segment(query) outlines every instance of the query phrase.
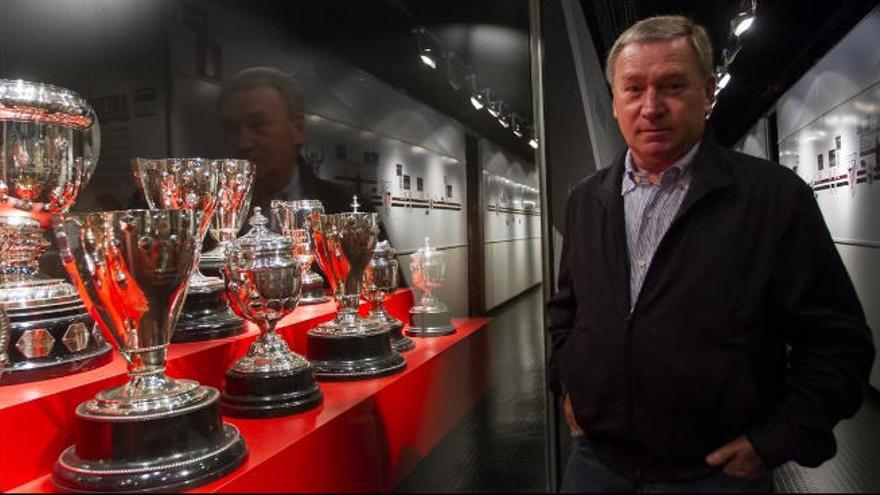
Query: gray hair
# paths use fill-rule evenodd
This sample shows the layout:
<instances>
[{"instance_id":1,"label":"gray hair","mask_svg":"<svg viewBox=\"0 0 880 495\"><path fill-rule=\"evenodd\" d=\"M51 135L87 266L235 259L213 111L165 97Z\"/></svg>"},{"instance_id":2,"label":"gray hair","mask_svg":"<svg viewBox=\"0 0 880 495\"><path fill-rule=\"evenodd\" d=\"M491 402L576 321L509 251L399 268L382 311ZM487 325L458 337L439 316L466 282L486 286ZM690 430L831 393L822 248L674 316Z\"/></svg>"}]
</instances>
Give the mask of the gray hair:
<instances>
[{"instance_id":1,"label":"gray hair","mask_svg":"<svg viewBox=\"0 0 880 495\"><path fill-rule=\"evenodd\" d=\"M705 28L687 17L683 16L656 16L641 20L622 33L616 40L607 57L605 74L609 84L613 85L614 66L618 57L626 46L633 43L674 40L680 38L686 38L695 52L702 75L707 78L713 76L713 50L710 38Z\"/></svg>"},{"instance_id":2,"label":"gray hair","mask_svg":"<svg viewBox=\"0 0 880 495\"><path fill-rule=\"evenodd\" d=\"M231 93L256 87L268 86L276 89L285 101L291 118L301 116L304 110L304 100L296 82L291 76L275 68L262 66L243 69L235 74L223 88L220 95L219 101L222 105L223 100Z\"/></svg>"}]
</instances>

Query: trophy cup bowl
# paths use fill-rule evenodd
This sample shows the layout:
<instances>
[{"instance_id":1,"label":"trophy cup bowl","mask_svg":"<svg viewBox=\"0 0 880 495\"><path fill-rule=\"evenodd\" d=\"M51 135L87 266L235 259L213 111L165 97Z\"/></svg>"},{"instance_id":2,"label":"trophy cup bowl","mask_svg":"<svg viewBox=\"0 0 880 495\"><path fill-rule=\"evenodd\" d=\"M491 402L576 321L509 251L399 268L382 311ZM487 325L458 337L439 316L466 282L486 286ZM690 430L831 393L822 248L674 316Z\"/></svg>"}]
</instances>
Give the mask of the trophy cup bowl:
<instances>
[{"instance_id":1,"label":"trophy cup bowl","mask_svg":"<svg viewBox=\"0 0 880 495\"><path fill-rule=\"evenodd\" d=\"M221 276L220 270L225 262L224 246L236 238L243 225L249 211L252 197L252 189L255 171L254 164L250 161L238 159L221 159L217 161L219 165L219 195L215 212L211 220L209 234L217 243L215 248L203 254L199 266L203 274L217 277Z\"/></svg>"},{"instance_id":2,"label":"trophy cup bowl","mask_svg":"<svg viewBox=\"0 0 880 495\"><path fill-rule=\"evenodd\" d=\"M404 323L390 315L386 311L383 304L388 295L396 290L399 284L399 264L396 258L396 253L388 241L382 241L377 244L372 257L365 271L362 292L363 296L372 306L369 318L375 319L384 328L389 329L392 337L392 348L398 352L405 352L414 348L414 342L402 334Z\"/></svg>"},{"instance_id":3,"label":"trophy cup bowl","mask_svg":"<svg viewBox=\"0 0 880 495\"><path fill-rule=\"evenodd\" d=\"M96 167L100 143L99 127L95 113L85 100L70 90L46 84L0 79L0 225L0 308L6 312L10 321L9 365L0 380L0 384L18 383L58 376L94 368L112 359L110 347L102 338L72 285L64 280L47 277L38 272L39 259L50 244L43 236L53 214L67 212Z\"/></svg>"},{"instance_id":4,"label":"trophy cup bowl","mask_svg":"<svg viewBox=\"0 0 880 495\"><path fill-rule=\"evenodd\" d=\"M356 195L351 212L328 215L312 213L312 224L318 260L331 286L338 306L336 319L322 324L307 333L308 345L307 357L314 367L317 379L334 380L351 380L385 375L404 370L406 360L391 347L391 332L373 318L361 318L358 314L361 287L365 270L371 259L378 238L378 217L376 213L359 212Z\"/></svg>"},{"instance_id":5,"label":"trophy cup bowl","mask_svg":"<svg viewBox=\"0 0 880 495\"><path fill-rule=\"evenodd\" d=\"M236 362L226 373L226 382L221 401L223 412L228 415L253 418L282 416L318 407L324 396L314 378L313 367L302 357L292 352L285 341L275 331L277 322L296 308L301 290L301 267L295 256L293 242L287 237L273 233L267 227L268 221L257 206L250 222L252 228L249 233L226 245L226 261L222 271L232 308L239 316L258 325L261 331L260 337L252 343L247 354Z\"/></svg>"},{"instance_id":6,"label":"trophy cup bowl","mask_svg":"<svg viewBox=\"0 0 880 495\"><path fill-rule=\"evenodd\" d=\"M127 364L129 380L127 384L98 392L95 398L80 404L76 409L77 428L74 445L63 451L53 469L53 482L61 488L76 491L177 491L210 481L235 469L244 459L247 449L236 428L221 421L218 390L190 380L175 380L165 375L166 352L184 299L191 273L199 254L201 213L193 210L130 210L55 216L53 225L62 261L92 317L117 346Z\"/></svg>"},{"instance_id":7,"label":"trophy cup bowl","mask_svg":"<svg viewBox=\"0 0 880 495\"><path fill-rule=\"evenodd\" d=\"M0 308L0 377L4 373L4 369L8 364L9 360L7 350L10 339L10 335L11 333L9 320L4 311Z\"/></svg>"},{"instance_id":8,"label":"trophy cup bowl","mask_svg":"<svg viewBox=\"0 0 880 495\"><path fill-rule=\"evenodd\" d=\"M430 240L426 237L424 246L419 248L413 255L411 265L413 281L414 285L420 289L422 296L418 304L410 309L411 324L406 331L407 335L422 337L432 337L452 334L456 331L451 322L451 314L447 306L441 302L433 295L433 291L440 287L444 279L447 265L447 259L445 254L430 246Z\"/></svg>"},{"instance_id":9,"label":"trophy cup bowl","mask_svg":"<svg viewBox=\"0 0 880 495\"><path fill-rule=\"evenodd\" d=\"M155 159L133 158L132 163L135 177L151 209L193 209L203 213L199 233L199 251L221 197L220 180L224 160L212 160L197 158L179 158ZM216 277L206 277L196 268L193 273L181 315L178 320L173 342L191 342L232 336L244 332L244 321L231 312L226 298L223 281Z\"/></svg>"},{"instance_id":10,"label":"trophy cup bowl","mask_svg":"<svg viewBox=\"0 0 880 495\"><path fill-rule=\"evenodd\" d=\"M303 267L302 279L303 284L300 304L310 304L321 303L329 301L324 291L324 280L321 275L311 270L315 260L315 246L313 237L312 216L325 213L322 203L317 200L297 200L293 201L271 200L272 213L280 226L281 233L288 236L298 235L298 239L294 239L301 254L300 261Z\"/></svg>"}]
</instances>

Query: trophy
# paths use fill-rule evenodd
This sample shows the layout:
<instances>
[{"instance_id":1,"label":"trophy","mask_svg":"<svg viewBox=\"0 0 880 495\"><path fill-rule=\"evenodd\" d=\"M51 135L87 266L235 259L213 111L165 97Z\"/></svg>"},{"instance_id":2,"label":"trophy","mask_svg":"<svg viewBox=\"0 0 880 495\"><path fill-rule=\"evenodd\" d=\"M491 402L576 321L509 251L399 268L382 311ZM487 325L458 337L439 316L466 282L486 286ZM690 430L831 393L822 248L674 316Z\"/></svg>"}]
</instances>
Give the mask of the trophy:
<instances>
[{"instance_id":1,"label":"trophy","mask_svg":"<svg viewBox=\"0 0 880 495\"><path fill-rule=\"evenodd\" d=\"M451 324L451 314L447 306L438 300L431 292L440 287L445 276L447 261L445 254L430 246L428 237L426 237L424 246L419 248L412 256L411 267L414 285L421 290L422 296L418 304L410 309L411 323L406 331L410 336L429 337L446 335L454 333L455 329Z\"/></svg>"},{"instance_id":2,"label":"trophy","mask_svg":"<svg viewBox=\"0 0 880 495\"><path fill-rule=\"evenodd\" d=\"M54 377L94 368L112 359L111 347L105 342L72 285L64 280L45 276L37 272L40 258L49 245L43 234L49 225L52 214L66 212L90 178L96 166L100 144L98 121L94 112L84 99L67 89L44 84L0 79L0 218L0 310L5 311L9 319L9 363L0 379L0 384L18 383Z\"/></svg>"},{"instance_id":3,"label":"trophy","mask_svg":"<svg viewBox=\"0 0 880 495\"><path fill-rule=\"evenodd\" d=\"M205 275L221 277L220 271L225 262L225 257L223 251L225 245L236 238L243 225L249 210L253 192L252 188L255 172L254 165L251 161L236 159L224 159L218 160L219 166L219 197L209 230L211 236L217 243L215 248L201 255L200 271Z\"/></svg>"},{"instance_id":4,"label":"trophy","mask_svg":"<svg viewBox=\"0 0 880 495\"><path fill-rule=\"evenodd\" d=\"M304 411L319 406L324 396L315 380L312 366L302 357L290 351L288 345L275 331L277 322L296 308L301 290L301 269L294 245L290 238L276 234L267 228L268 219L261 214L261 208L257 207L249 223L252 227L249 233L226 245L226 262L222 270L231 306L238 315L257 324L261 331L260 337L252 343L247 354L236 362L226 373L226 384L221 400L223 412L232 416L251 417L276 417Z\"/></svg>"},{"instance_id":5,"label":"trophy","mask_svg":"<svg viewBox=\"0 0 880 495\"><path fill-rule=\"evenodd\" d=\"M132 162L134 174L151 209L194 209L203 213L200 229L199 245L201 251L201 243L211 222L221 194L219 185L223 160L210 160L198 158L184 159L179 158L157 159L134 158ZM172 342L188 342L233 336L244 331L244 321L233 314L226 299L223 281L219 277L205 277L197 267L194 271Z\"/></svg>"},{"instance_id":6,"label":"trophy","mask_svg":"<svg viewBox=\"0 0 880 495\"><path fill-rule=\"evenodd\" d=\"M0 308L0 377L4 373L4 369L8 364L9 360L7 350L8 345L10 338L10 333L11 333L9 320L4 311Z\"/></svg>"},{"instance_id":7,"label":"trophy","mask_svg":"<svg viewBox=\"0 0 880 495\"><path fill-rule=\"evenodd\" d=\"M388 329L391 333L391 340L392 348L398 352L404 352L414 348L414 342L402 334L404 323L388 314L384 308L383 303L389 293L395 292L399 284L399 264L396 258L396 253L388 241L382 241L377 244L364 275L362 292L365 299L373 305L369 317L379 322L380 326Z\"/></svg>"},{"instance_id":8,"label":"trophy","mask_svg":"<svg viewBox=\"0 0 880 495\"><path fill-rule=\"evenodd\" d=\"M324 214L324 208L319 200L301 200L291 201L271 200L272 212L279 224L282 233L293 238L301 255L299 262L303 268L302 277L302 296L300 300L300 304L312 304L330 301L324 292L324 281L322 277L311 269L315 261L313 231L311 219L314 214Z\"/></svg>"},{"instance_id":9,"label":"trophy","mask_svg":"<svg viewBox=\"0 0 880 495\"><path fill-rule=\"evenodd\" d=\"M96 492L141 491L179 491L216 479L238 467L248 450L236 427L221 422L218 391L189 380L172 379L164 373L167 350L201 244L202 212L193 210L131 210L55 216L53 222L56 240L65 267L93 318L117 345L128 366L128 383L98 392L96 396L76 407L76 442L62 452L53 469L53 482L64 490Z\"/></svg>"},{"instance_id":10,"label":"trophy","mask_svg":"<svg viewBox=\"0 0 880 495\"><path fill-rule=\"evenodd\" d=\"M361 288L364 272L372 256L378 236L378 218L376 213L359 212L357 199L355 195L352 212L328 215L312 212L312 225L317 257L321 266L329 281L338 305L337 315L334 320L321 324L307 333L308 345L307 357L315 368L315 374L319 379L334 380L348 380L386 375L403 370L406 363L404 358L391 348L391 333L374 319L362 318L358 315Z\"/></svg>"}]
</instances>

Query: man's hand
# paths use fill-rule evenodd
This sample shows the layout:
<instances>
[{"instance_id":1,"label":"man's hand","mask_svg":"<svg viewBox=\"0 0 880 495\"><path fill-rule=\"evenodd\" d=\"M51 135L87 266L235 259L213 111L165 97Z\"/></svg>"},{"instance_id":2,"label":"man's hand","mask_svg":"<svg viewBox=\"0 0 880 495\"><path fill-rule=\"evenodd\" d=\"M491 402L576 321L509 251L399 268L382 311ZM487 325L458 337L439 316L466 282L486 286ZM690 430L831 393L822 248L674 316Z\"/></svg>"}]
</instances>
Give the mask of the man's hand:
<instances>
[{"instance_id":1,"label":"man's hand","mask_svg":"<svg viewBox=\"0 0 880 495\"><path fill-rule=\"evenodd\" d=\"M570 397L568 393L566 393L563 400L563 406L565 418L571 433L571 437L579 437L584 435L583 431L577 423L575 417L571 403Z\"/></svg>"},{"instance_id":2,"label":"man's hand","mask_svg":"<svg viewBox=\"0 0 880 495\"><path fill-rule=\"evenodd\" d=\"M763 475L767 472L762 460L758 455L750 442L746 436L741 435L729 443L709 454L706 458L706 462L711 466L724 466L724 472L731 477L746 478L757 478Z\"/></svg>"}]
</instances>

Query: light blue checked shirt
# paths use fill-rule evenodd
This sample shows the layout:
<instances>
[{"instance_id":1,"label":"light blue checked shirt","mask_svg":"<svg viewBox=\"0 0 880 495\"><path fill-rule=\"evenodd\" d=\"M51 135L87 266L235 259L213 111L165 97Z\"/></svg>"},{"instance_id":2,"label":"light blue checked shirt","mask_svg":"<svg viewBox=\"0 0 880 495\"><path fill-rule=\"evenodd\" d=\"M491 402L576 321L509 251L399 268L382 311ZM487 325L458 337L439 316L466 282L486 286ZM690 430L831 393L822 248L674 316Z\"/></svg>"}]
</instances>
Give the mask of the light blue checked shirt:
<instances>
[{"instance_id":1,"label":"light blue checked shirt","mask_svg":"<svg viewBox=\"0 0 880 495\"><path fill-rule=\"evenodd\" d=\"M648 175L637 168L632 159L631 151L627 151L621 192L624 202L627 242L630 267L630 309L634 307L657 247L671 224L688 190L692 177L690 165L699 147L699 142L672 166L662 173L660 183L655 185L650 182Z\"/></svg>"}]
</instances>

